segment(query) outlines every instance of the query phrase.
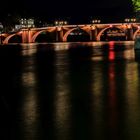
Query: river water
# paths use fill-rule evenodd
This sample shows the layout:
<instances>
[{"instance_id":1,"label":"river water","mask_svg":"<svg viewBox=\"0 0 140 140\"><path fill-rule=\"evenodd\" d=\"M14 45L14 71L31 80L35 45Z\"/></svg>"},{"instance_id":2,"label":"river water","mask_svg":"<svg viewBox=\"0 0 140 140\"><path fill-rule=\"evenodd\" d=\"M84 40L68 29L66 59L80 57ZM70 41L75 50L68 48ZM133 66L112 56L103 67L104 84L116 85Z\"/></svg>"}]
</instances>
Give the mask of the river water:
<instances>
[{"instance_id":1,"label":"river water","mask_svg":"<svg viewBox=\"0 0 140 140\"><path fill-rule=\"evenodd\" d=\"M7 139L10 140L94 140L140 140L140 61L140 52L135 52L133 42L114 42L109 42L61 43L37 44L14 44L4 45L0 47L0 83L1 123L1 135L4 136L3 140Z\"/></svg>"}]
</instances>

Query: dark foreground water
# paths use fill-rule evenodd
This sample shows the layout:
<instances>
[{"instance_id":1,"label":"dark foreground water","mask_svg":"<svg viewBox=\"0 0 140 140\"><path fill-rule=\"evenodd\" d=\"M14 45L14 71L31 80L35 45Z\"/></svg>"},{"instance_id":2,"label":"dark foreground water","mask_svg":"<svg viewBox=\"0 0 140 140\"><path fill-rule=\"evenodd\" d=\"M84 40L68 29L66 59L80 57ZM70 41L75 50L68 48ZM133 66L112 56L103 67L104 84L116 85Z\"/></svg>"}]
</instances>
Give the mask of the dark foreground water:
<instances>
[{"instance_id":1,"label":"dark foreground water","mask_svg":"<svg viewBox=\"0 0 140 140\"><path fill-rule=\"evenodd\" d=\"M2 140L8 139L9 140L94 140L140 140L140 57L139 59L140 53L133 50L133 42L117 42L99 43L68 43L40 44L9 45L0 47L0 108L1 114L0 125L1 129L0 133Z\"/></svg>"}]
</instances>

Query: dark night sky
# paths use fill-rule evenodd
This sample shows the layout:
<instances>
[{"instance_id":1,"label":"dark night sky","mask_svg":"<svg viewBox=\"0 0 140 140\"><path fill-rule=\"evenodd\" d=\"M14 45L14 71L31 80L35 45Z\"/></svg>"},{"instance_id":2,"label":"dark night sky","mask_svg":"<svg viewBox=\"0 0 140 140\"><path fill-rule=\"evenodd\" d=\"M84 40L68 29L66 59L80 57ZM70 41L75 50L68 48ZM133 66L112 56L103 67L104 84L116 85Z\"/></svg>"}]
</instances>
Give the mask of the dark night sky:
<instances>
[{"instance_id":1,"label":"dark night sky","mask_svg":"<svg viewBox=\"0 0 140 140\"><path fill-rule=\"evenodd\" d=\"M5 16L9 14L14 14L14 13L27 17L29 16L38 17L50 20L51 19L57 18L68 17L79 20L83 20L90 17L95 17L112 18L112 17L115 19L122 17L128 17L131 13L132 15L132 7L131 0L82 0L84 1L80 0L24 0L20 1L14 0L5 0L0 4L3 5L0 9L1 17Z\"/></svg>"}]
</instances>

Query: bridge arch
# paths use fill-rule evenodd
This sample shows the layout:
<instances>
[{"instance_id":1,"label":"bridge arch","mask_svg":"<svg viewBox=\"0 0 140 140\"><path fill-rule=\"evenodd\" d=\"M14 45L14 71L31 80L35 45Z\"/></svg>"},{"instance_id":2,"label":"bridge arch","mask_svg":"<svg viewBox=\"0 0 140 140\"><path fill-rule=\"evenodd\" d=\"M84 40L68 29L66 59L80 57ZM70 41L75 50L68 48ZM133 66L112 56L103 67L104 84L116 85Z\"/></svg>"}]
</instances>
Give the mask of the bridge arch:
<instances>
[{"instance_id":1,"label":"bridge arch","mask_svg":"<svg viewBox=\"0 0 140 140\"><path fill-rule=\"evenodd\" d=\"M63 38L63 42L66 42L67 40L67 38L70 34L72 32L75 30L79 29L77 28L79 27L74 27L76 28L73 28L69 30L64 34ZM89 32L84 28L79 28L81 30L85 32L90 36Z\"/></svg>"},{"instance_id":2,"label":"bridge arch","mask_svg":"<svg viewBox=\"0 0 140 140\"><path fill-rule=\"evenodd\" d=\"M120 27L110 25L106 27L99 32L97 36L97 41L100 41L101 40L101 36L103 33L104 32L108 29L115 28L120 30L124 32L126 31Z\"/></svg>"},{"instance_id":3,"label":"bridge arch","mask_svg":"<svg viewBox=\"0 0 140 140\"><path fill-rule=\"evenodd\" d=\"M56 28L52 28L54 29L44 29L40 31L37 31L33 36L31 40L31 42L33 42L34 43L36 39L39 35L40 34L44 32L52 32L56 30Z\"/></svg>"},{"instance_id":4,"label":"bridge arch","mask_svg":"<svg viewBox=\"0 0 140 140\"><path fill-rule=\"evenodd\" d=\"M0 42L2 42L3 44L3 41L7 38L5 37L10 36L8 34L4 33L3 33L1 34L0 35Z\"/></svg>"},{"instance_id":5,"label":"bridge arch","mask_svg":"<svg viewBox=\"0 0 140 140\"><path fill-rule=\"evenodd\" d=\"M134 32L133 36L133 40L135 40L136 36L140 30L140 28L139 28Z\"/></svg>"},{"instance_id":6,"label":"bridge arch","mask_svg":"<svg viewBox=\"0 0 140 140\"><path fill-rule=\"evenodd\" d=\"M8 44L10 39L15 36L21 36L22 38L21 34L15 33L13 34L12 34L8 36L4 39L3 44ZM16 43L17 43L17 42L16 41Z\"/></svg>"}]
</instances>

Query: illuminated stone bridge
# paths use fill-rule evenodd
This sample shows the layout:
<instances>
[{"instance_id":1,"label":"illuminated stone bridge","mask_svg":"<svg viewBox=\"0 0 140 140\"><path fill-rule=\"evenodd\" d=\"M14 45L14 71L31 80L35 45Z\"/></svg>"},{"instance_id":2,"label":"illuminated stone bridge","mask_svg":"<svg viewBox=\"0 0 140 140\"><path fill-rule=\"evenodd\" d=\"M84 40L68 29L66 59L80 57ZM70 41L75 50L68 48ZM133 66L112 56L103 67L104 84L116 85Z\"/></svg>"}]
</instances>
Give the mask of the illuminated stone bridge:
<instances>
[{"instance_id":1,"label":"illuminated stone bridge","mask_svg":"<svg viewBox=\"0 0 140 140\"><path fill-rule=\"evenodd\" d=\"M45 34L48 35L48 38L52 38L51 42L52 41L57 42L67 42L70 35L76 37L84 35L88 36L88 40L86 41L107 41L115 39L118 40L122 39L123 40L130 41L135 39L137 35L140 35L140 23L115 23L111 24L95 24L77 25L72 25L54 26L50 27L34 28L28 28L22 29L16 32L8 34L9 33L4 33L0 35L3 44L14 43L19 43L19 39L20 41L20 43L33 43L37 42L37 37L38 39L41 34ZM14 40L14 38L19 38L16 40Z\"/></svg>"}]
</instances>

